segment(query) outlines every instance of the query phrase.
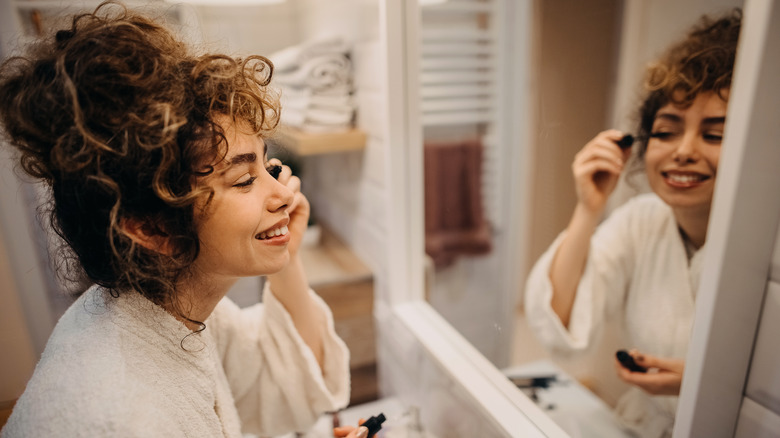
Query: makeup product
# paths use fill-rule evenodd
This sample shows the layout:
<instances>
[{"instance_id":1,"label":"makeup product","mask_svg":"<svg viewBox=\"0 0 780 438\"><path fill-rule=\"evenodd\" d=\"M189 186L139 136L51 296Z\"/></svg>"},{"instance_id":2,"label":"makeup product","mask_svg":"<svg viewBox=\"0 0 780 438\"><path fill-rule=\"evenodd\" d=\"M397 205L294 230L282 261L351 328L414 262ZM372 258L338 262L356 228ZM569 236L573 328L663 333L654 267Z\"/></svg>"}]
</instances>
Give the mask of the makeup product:
<instances>
[{"instance_id":1,"label":"makeup product","mask_svg":"<svg viewBox=\"0 0 780 438\"><path fill-rule=\"evenodd\" d=\"M385 415L381 413L376 416L372 416L360 426L368 428L368 433L367 437L371 437L375 435L382 427L382 423L386 420Z\"/></svg>"},{"instance_id":2,"label":"makeup product","mask_svg":"<svg viewBox=\"0 0 780 438\"><path fill-rule=\"evenodd\" d=\"M619 140L615 143L622 149L625 149L631 147L635 139L634 139L633 135L629 134L626 134Z\"/></svg>"},{"instance_id":3,"label":"makeup product","mask_svg":"<svg viewBox=\"0 0 780 438\"><path fill-rule=\"evenodd\" d=\"M615 353L618 360L619 360L623 367L633 372L639 372L643 373L647 371L647 368L640 366L636 363L631 355L625 350L619 350Z\"/></svg>"},{"instance_id":4,"label":"makeup product","mask_svg":"<svg viewBox=\"0 0 780 438\"><path fill-rule=\"evenodd\" d=\"M271 176L275 179L278 179L280 172L281 174L282 166L280 165L274 165L267 167L267 170Z\"/></svg>"}]
</instances>

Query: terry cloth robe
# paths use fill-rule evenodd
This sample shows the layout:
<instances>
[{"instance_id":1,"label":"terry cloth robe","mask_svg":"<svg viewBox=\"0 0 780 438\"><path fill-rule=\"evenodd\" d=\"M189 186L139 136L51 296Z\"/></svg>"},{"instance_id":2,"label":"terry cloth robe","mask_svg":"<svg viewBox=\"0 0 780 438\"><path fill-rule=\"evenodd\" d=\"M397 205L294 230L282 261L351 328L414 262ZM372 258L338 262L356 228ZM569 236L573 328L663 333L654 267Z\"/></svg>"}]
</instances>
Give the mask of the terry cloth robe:
<instances>
[{"instance_id":1,"label":"terry cloth robe","mask_svg":"<svg viewBox=\"0 0 780 438\"><path fill-rule=\"evenodd\" d=\"M548 276L552 260L564 236L562 233L537 262L528 278L525 293L525 307L529 326L543 344L558 351L587 350L599 332L600 323L623 311L627 338L632 345L627 346L655 356L685 359L694 315L694 304L703 251L697 251L689 262L679 229L670 207L653 193L633 198L616 210L600 225L592 238L586 265L576 293L568 331L551 308L552 286ZM617 401L616 412L625 425L643 437L659 437L671 435L677 403L677 396L651 396L633 386Z\"/></svg>"},{"instance_id":2,"label":"terry cloth robe","mask_svg":"<svg viewBox=\"0 0 780 438\"><path fill-rule=\"evenodd\" d=\"M205 322L205 330L194 334L165 310L133 291L113 298L102 288L93 286L68 309L56 326L32 377L2 432L2 437L241 437L243 432L271 436L293 431L306 431L323 412L338 410L348 404L349 392L348 349L334 332L330 309L315 293L310 293L323 317L322 331L325 345L324 364L321 370L313 354L297 332L287 311L271 292L267 283L263 303L242 310L225 297Z\"/></svg>"}]
</instances>

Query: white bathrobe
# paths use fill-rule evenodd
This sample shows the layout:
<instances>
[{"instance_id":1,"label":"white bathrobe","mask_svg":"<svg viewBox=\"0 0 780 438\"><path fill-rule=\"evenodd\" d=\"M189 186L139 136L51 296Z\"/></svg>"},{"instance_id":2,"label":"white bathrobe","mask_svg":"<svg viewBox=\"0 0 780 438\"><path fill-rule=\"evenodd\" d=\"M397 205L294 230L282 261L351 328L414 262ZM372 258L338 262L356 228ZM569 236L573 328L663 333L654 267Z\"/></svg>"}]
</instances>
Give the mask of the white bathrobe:
<instances>
[{"instance_id":1,"label":"white bathrobe","mask_svg":"<svg viewBox=\"0 0 780 438\"><path fill-rule=\"evenodd\" d=\"M599 226L592 239L585 269L578 287L568 329L564 327L551 307L552 288L549 275L552 259L562 240L562 233L537 262L528 278L525 294L525 307L529 324L542 343L556 350L587 350L599 334L600 324L620 312L624 313L626 335L630 343L626 348L636 348L651 355L670 358L685 358L693 321L695 296L701 266L702 250L696 251L689 262L678 227L670 207L654 194L646 194L634 198L616 210ZM622 421L642 437L659 437L671 434L678 397L666 396L650 396L634 386L619 399L616 410Z\"/></svg>"},{"instance_id":2,"label":"white bathrobe","mask_svg":"<svg viewBox=\"0 0 780 438\"><path fill-rule=\"evenodd\" d=\"M288 313L266 286L263 303L242 310L225 297L207 320L205 331L193 334L178 320L137 293L128 293L112 299L102 288L92 287L73 304L58 322L33 375L1 434L5 437L241 437L243 432L269 436L292 431L304 431L314 423L320 414L344 407L349 399L349 354L345 345L334 333L331 311L317 295L310 292L325 317L321 329L326 347L322 371L313 354L297 332Z\"/></svg>"}]
</instances>

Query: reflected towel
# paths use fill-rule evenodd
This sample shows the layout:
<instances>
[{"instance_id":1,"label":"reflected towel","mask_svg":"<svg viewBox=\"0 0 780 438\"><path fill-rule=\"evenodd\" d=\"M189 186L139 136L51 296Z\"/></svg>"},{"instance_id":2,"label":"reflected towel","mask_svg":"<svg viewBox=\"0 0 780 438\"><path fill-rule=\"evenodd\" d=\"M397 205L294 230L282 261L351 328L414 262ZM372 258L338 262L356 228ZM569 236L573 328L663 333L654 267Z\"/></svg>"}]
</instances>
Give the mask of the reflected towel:
<instances>
[{"instance_id":1,"label":"reflected towel","mask_svg":"<svg viewBox=\"0 0 780 438\"><path fill-rule=\"evenodd\" d=\"M483 147L479 140L468 140L459 142L445 143L426 142L424 146L425 196L425 240L426 252L433 260L437 268L445 267L453 263L457 257L464 255L477 255L489 253L491 249L491 232L484 216L481 181Z\"/></svg>"}]
</instances>

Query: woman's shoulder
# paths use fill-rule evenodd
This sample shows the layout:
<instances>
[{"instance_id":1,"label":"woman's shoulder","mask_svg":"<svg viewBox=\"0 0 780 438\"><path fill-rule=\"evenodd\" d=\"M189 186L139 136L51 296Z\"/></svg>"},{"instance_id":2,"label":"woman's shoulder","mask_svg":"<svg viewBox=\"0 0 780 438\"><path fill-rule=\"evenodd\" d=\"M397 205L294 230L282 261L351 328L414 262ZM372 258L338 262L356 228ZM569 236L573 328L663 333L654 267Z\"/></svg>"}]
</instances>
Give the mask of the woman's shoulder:
<instances>
[{"instance_id":1,"label":"woman's shoulder","mask_svg":"<svg viewBox=\"0 0 780 438\"><path fill-rule=\"evenodd\" d=\"M117 323L117 316L124 304L99 287L90 289L77 299L59 320L30 379L9 420L8 436L44 436L50 431L52 436L82 436L86 434L92 436L136 436L134 432L125 429L143 418L167 410L159 403L166 398L164 376L156 374L171 356L168 351L145 337L145 329L139 326L136 331L125 324ZM147 422L159 422L148 417Z\"/></svg>"},{"instance_id":2,"label":"woman's shoulder","mask_svg":"<svg viewBox=\"0 0 780 438\"><path fill-rule=\"evenodd\" d=\"M83 294L70 306L57 323L48 340L30 384L38 384L46 388L57 388L64 391L80 387L88 388L111 382L118 385L126 376L124 364L126 352L135 347L134 334L117 323L117 304L103 288L93 287Z\"/></svg>"}]
</instances>

